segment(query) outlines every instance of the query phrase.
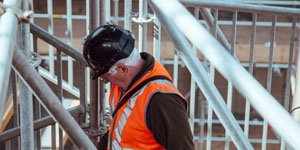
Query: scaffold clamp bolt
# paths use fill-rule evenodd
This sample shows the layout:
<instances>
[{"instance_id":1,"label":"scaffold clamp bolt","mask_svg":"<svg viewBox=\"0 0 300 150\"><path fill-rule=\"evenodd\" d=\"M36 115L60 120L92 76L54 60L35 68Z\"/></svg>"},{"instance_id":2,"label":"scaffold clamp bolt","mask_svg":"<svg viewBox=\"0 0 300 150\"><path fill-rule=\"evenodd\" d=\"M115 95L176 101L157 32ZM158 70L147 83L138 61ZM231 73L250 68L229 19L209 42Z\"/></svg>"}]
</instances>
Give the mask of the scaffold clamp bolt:
<instances>
[{"instance_id":1,"label":"scaffold clamp bolt","mask_svg":"<svg viewBox=\"0 0 300 150\"><path fill-rule=\"evenodd\" d=\"M12 12L17 18L20 24L21 23L29 23L34 13L32 10L24 11L23 11L15 6L11 6L5 5L2 3L0 3L0 15L1 17L4 13L8 12Z\"/></svg>"}]
</instances>

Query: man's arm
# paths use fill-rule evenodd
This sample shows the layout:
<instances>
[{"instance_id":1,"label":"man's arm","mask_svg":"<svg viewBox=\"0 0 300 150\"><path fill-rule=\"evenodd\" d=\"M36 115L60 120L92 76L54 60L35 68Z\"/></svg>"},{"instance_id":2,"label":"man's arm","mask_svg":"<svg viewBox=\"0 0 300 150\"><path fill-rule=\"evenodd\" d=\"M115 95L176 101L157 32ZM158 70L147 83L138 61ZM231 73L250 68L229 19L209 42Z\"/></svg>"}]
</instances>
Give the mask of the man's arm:
<instances>
[{"instance_id":1,"label":"man's arm","mask_svg":"<svg viewBox=\"0 0 300 150\"><path fill-rule=\"evenodd\" d=\"M156 140L167 149L172 150L194 150L193 138L189 124L188 119L187 113L185 108L186 104L177 94L155 93L149 103L146 114L146 120L148 129L152 132Z\"/></svg>"},{"instance_id":2,"label":"man's arm","mask_svg":"<svg viewBox=\"0 0 300 150\"><path fill-rule=\"evenodd\" d=\"M109 129L105 134L101 136L100 141L97 146L97 149L100 150L106 150L107 149L108 141L108 137Z\"/></svg>"}]
</instances>

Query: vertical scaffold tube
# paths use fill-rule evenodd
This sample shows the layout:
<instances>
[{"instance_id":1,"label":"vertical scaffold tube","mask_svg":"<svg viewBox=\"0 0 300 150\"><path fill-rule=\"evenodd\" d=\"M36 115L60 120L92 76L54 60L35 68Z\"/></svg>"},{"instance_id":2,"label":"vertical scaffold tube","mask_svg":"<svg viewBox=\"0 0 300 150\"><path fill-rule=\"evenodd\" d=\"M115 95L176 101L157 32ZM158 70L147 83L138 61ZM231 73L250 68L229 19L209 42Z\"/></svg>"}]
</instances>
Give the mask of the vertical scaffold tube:
<instances>
[{"instance_id":1,"label":"vertical scaffold tube","mask_svg":"<svg viewBox=\"0 0 300 150\"><path fill-rule=\"evenodd\" d=\"M100 111L99 105L100 103L100 95L99 93L101 89L100 88L100 82L97 78L96 80L90 80L90 123L90 130L93 131L99 131L100 123L100 115L99 117ZM90 32L91 32L95 29L100 26L100 0L91 0L90 3ZM96 136L92 136L89 138L91 138L94 144L96 144L98 140L98 137Z\"/></svg>"},{"instance_id":2,"label":"vertical scaffold tube","mask_svg":"<svg viewBox=\"0 0 300 150\"><path fill-rule=\"evenodd\" d=\"M147 44L147 23L140 23L139 25L138 40L139 38L138 44L139 42L139 51L142 52L146 52ZM139 0L139 20L142 20L143 21L147 19L147 16L148 8L146 0Z\"/></svg>"},{"instance_id":3,"label":"vertical scaffold tube","mask_svg":"<svg viewBox=\"0 0 300 150\"><path fill-rule=\"evenodd\" d=\"M33 97L31 92L24 82L21 81L20 84L19 94L20 96L20 116L21 136L21 149L24 150L30 150L34 149L34 140L33 119ZM18 37L18 46L22 51L25 55L27 59L28 63L31 57L31 47L30 28L29 24L23 24L20 24L18 32L19 36ZM21 7L23 11L28 11L29 9L29 0L23 0L21 4ZM18 51L20 50L15 50Z\"/></svg>"},{"instance_id":4,"label":"vertical scaffold tube","mask_svg":"<svg viewBox=\"0 0 300 150\"><path fill-rule=\"evenodd\" d=\"M8 11L2 15L0 21L0 47L1 51L0 60L0 96L1 94L0 101L0 118L2 118L3 109L5 103L8 84L9 79L9 75L11 68L12 57L13 55L16 36L17 30L18 20L14 13L12 11ZM19 6L20 2L20 0L4 0L2 4L8 5ZM2 119L0 119L0 129L2 124Z\"/></svg>"}]
</instances>

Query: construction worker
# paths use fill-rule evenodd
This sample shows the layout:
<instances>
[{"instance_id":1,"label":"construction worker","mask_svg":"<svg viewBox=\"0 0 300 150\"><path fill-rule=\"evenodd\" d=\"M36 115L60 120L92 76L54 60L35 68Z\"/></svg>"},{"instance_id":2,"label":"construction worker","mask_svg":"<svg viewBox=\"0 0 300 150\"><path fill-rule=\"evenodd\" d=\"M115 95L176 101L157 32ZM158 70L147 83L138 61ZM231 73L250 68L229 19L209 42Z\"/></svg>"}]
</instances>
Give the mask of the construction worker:
<instances>
[{"instance_id":1,"label":"construction worker","mask_svg":"<svg viewBox=\"0 0 300 150\"><path fill-rule=\"evenodd\" d=\"M135 38L133 34L119 26L115 25L104 25L94 30L86 39L83 49L83 54L91 69L91 79L101 78L105 83L110 82L112 85L109 100L110 107L112 115L112 119L109 130L106 134L102 136L98 145L98 149L108 149L112 150L125 149L138 149L142 150L153 149L186 150L190 150L194 149L193 137L191 131L188 121L187 110L187 102L182 95L173 84L171 78L166 69L149 54L145 52L140 53L134 47Z\"/></svg>"}]
</instances>

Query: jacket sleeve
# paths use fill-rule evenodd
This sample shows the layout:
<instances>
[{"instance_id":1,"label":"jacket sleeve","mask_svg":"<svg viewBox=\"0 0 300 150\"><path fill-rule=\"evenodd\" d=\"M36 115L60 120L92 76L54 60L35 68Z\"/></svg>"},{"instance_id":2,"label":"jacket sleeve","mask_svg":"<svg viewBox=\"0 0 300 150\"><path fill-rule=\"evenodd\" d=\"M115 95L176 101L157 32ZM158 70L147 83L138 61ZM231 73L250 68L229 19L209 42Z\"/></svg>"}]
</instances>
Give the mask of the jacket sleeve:
<instances>
[{"instance_id":1,"label":"jacket sleeve","mask_svg":"<svg viewBox=\"0 0 300 150\"><path fill-rule=\"evenodd\" d=\"M148 129L153 133L155 139L168 150L194 150L193 136L189 125L187 113L186 108L186 102L179 96L175 94L156 93L151 98L146 111L146 121Z\"/></svg>"},{"instance_id":2,"label":"jacket sleeve","mask_svg":"<svg viewBox=\"0 0 300 150\"><path fill-rule=\"evenodd\" d=\"M108 141L108 137L109 129L105 134L101 136L100 141L97 146L97 149L100 150L106 150L107 149Z\"/></svg>"}]
</instances>

